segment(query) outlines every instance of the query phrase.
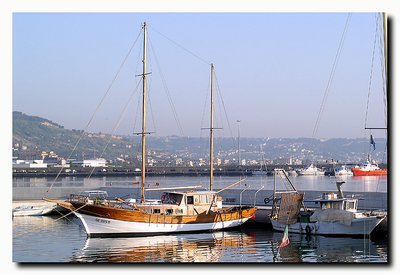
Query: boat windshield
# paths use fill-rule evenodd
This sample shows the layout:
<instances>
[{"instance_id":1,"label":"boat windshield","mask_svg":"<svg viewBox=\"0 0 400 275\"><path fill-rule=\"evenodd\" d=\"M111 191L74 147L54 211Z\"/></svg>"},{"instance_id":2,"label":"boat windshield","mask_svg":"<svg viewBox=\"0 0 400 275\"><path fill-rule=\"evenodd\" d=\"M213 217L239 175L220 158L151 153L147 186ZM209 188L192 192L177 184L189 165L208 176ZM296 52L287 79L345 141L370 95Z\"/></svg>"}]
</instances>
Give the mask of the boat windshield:
<instances>
[{"instance_id":1,"label":"boat windshield","mask_svg":"<svg viewBox=\"0 0 400 275\"><path fill-rule=\"evenodd\" d=\"M164 193L161 197L161 202L164 204L174 204L179 205L181 203L183 196L182 194L170 193Z\"/></svg>"},{"instance_id":2,"label":"boat windshield","mask_svg":"<svg viewBox=\"0 0 400 275\"><path fill-rule=\"evenodd\" d=\"M82 196L94 199L96 198L101 199L106 199L108 197L108 193L106 191L98 190L92 190L90 191L84 191L79 194L81 196Z\"/></svg>"}]
</instances>

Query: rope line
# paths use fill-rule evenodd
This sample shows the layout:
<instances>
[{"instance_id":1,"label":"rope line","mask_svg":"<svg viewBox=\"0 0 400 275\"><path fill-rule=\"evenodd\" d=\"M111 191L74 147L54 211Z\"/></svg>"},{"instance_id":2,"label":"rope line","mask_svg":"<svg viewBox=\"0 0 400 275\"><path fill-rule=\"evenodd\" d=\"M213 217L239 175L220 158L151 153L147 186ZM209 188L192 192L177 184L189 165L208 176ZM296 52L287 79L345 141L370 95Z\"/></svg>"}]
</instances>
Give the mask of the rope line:
<instances>
[{"instance_id":1,"label":"rope line","mask_svg":"<svg viewBox=\"0 0 400 275\"><path fill-rule=\"evenodd\" d=\"M376 24L374 40L372 56L370 72L368 89L367 102L365 120L365 128L367 128L367 123L369 110L369 106L371 91L372 82L374 65L375 55L377 39L378 31L378 17L376 17Z\"/></svg>"},{"instance_id":2,"label":"rope line","mask_svg":"<svg viewBox=\"0 0 400 275\"><path fill-rule=\"evenodd\" d=\"M330 74L323 98L317 118L313 131L313 135L314 139L320 122L321 117L330 89L330 88L336 69L340 56L343 47L345 36L347 32L348 27L351 16L351 14L349 13L346 20L345 27L342 34L338 49L335 56L333 65Z\"/></svg>"},{"instance_id":3,"label":"rope line","mask_svg":"<svg viewBox=\"0 0 400 275\"><path fill-rule=\"evenodd\" d=\"M128 52L124 58L118 69L105 93L101 99L99 103L92 114L89 120L82 133L78 139L67 159L70 159L75 150L82 139L85 133L91 124L96 114L100 108L100 107L103 103L105 99L108 95L114 83L131 53L139 37L140 37L141 31L140 31L138 35L134 41ZM47 194L52 188L55 183L58 179L66 164L62 164L62 165L54 180L50 186L48 190L46 190L45 194Z\"/></svg>"},{"instance_id":4,"label":"rope line","mask_svg":"<svg viewBox=\"0 0 400 275\"><path fill-rule=\"evenodd\" d=\"M155 62L159 71L163 86L165 92L173 114L173 116L177 125L182 136L184 136L184 132L179 119L176 109L171 96L162 70L160 65L155 51L152 43L150 37L149 38L149 42L150 48L154 56Z\"/></svg>"},{"instance_id":5,"label":"rope line","mask_svg":"<svg viewBox=\"0 0 400 275\"><path fill-rule=\"evenodd\" d=\"M44 230L47 227L44 225L39 225L37 226L32 228L28 231L23 232L19 234L14 235L13 237L19 237L28 234L32 233L36 233L36 232ZM87 205L89 203L87 203L82 206L74 210L72 210L68 213L54 220L55 223L62 219L63 218L65 218L71 214L79 210ZM71 221L68 219L67 219L67 220ZM39 230L36 230L37 229Z\"/></svg>"},{"instance_id":6,"label":"rope line","mask_svg":"<svg viewBox=\"0 0 400 275\"><path fill-rule=\"evenodd\" d=\"M126 111L132 99L134 94L137 92L139 85L142 82L138 82L138 83L128 100L125 104L120 114L116 124L112 130L112 131L107 142L100 155L100 158L104 155L105 151L108 147L116 130L119 126ZM96 167L93 167L88 177L89 178L91 177Z\"/></svg>"},{"instance_id":7,"label":"rope line","mask_svg":"<svg viewBox=\"0 0 400 275\"><path fill-rule=\"evenodd\" d=\"M228 128L230 135L233 139L234 140L232 129L229 121L226 109L225 104L220 87L218 79L216 74L215 72L215 76L217 87L217 91L221 101L223 109L225 116L225 118L227 122Z\"/></svg>"},{"instance_id":8,"label":"rope line","mask_svg":"<svg viewBox=\"0 0 400 275\"><path fill-rule=\"evenodd\" d=\"M202 118L201 119L200 125L205 125L204 124L205 116L207 104L209 100L208 98L209 96L209 92L211 83L211 79L209 77L208 81L209 79L207 86L206 92L205 93L206 95L205 100L203 106ZM200 138L202 138L202 129L203 127L201 126L200 133ZM205 126L204 128L206 128Z\"/></svg>"},{"instance_id":9,"label":"rope line","mask_svg":"<svg viewBox=\"0 0 400 275\"><path fill-rule=\"evenodd\" d=\"M175 45L188 53L198 59L204 63L208 65L211 65L211 62L208 61L196 54L186 48L170 38L158 31L152 27L150 28L160 35Z\"/></svg>"}]
</instances>

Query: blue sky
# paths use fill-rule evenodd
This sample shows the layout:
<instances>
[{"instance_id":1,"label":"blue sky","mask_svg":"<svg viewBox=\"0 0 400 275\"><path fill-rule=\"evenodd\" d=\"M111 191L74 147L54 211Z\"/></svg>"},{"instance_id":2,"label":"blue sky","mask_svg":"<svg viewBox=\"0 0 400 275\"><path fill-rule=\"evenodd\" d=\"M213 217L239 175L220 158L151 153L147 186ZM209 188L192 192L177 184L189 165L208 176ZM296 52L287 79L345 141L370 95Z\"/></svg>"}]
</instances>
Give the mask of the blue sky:
<instances>
[{"instance_id":1,"label":"blue sky","mask_svg":"<svg viewBox=\"0 0 400 275\"><path fill-rule=\"evenodd\" d=\"M239 119L241 135L249 137L313 137L322 138L345 137L366 137L370 134L364 129L376 24L376 13L352 13L350 19L344 42L316 133L312 134L349 13L13 13L13 110L47 118L70 129L84 129L141 29L142 22L146 21L149 27L148 69L153 73L149 77L149 130L160 136L181 134L169 102L171 98L184 135L193 136L207 135L199 129L208 126L208 111L210 63L215 63L217 83L216 108L216 127L224 128L217 135L228 137L236 134ZM112 132L126 103L130 102L116 133L127 134L139 131L138 103L140 92L135 90L141 68L141 41L140 37L104 102L87 130L93 132ZM380 65L381 55L375 50L367 127L385 127ZM381 131L375 131L374 136L385 136Z\"/></svg>"}]
</instances>

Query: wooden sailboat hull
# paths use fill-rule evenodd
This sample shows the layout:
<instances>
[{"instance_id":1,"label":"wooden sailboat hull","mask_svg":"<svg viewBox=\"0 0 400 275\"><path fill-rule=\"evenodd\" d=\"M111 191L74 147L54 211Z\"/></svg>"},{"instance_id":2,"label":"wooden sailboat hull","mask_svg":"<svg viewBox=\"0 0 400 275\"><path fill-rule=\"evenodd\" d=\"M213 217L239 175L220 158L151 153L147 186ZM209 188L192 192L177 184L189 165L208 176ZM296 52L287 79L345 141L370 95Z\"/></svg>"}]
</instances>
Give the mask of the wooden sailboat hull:
<instances>
[{"instance_id":1,"label":"wooden sailboat hull","mask_svg":"<svg viewBox=\"0 0 400 275\"><path fill-rule=\"evenodd\" d=\"M150 235L174 233L221 230L239 226L246 222L250 217L234 219L232 220L207 222L191 223L158 223L144 222L124 221L104 218L78 213L74 213L81 221L84 226L86 232L89 237L100 237L120 235L124 236L131 235Z\"/></svg>"},{"instance_id":2,"label":"wooden sailboat hull","mask_svg":"<svg viewBox=\"0 0 400 275\"><path fill-rule=\"evenodd\" d=\"M288 225L289 233L293 233L313 235L326 235L349 236L355 236L370 235L373 230L385 218L383 217L370 216L372 217L358 218L360 219L353 219L350 225L346 225L346 224L335 221L332 222L328 221L320 221L305 223L307 222L297 222L293 224ZM281 223L274 219L270 219L274 230L283 232L285 228L286 224Z\"/></svg>"},{"instance_id":3,"label":"wooden sailboat hull","mask_svg":"<svg viewBox=\"0 0 400 275\"><path fill-rule=\"evenodd\" d=\"M119 235L149 235L173 233L200 231L208 231L221 230L234 227L239 226L254 217L256 209L251 207L235 208L227 209L222 213L211 212L207 214L191 215L175 215L153 214L147 213L141 210L117 208L97 205L72 204L68 202L57 201L58 205L69 210L74 211L74 213L81 221L88 236L93 237L97 237Z\"/></svg>"}]
</instances>

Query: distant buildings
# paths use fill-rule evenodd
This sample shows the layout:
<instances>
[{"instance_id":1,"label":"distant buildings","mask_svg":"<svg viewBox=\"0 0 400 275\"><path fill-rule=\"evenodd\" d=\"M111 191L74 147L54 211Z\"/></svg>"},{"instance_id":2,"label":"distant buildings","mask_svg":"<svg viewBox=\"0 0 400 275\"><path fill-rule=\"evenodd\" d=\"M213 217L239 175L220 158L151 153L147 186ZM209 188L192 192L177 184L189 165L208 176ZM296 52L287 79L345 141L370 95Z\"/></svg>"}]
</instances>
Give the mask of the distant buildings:
<instances>
[{"instance_id":1,"label":"distant buildings","mask_svg":"<svg viewBox=\"0 0 400 275\"><path fill-rule=\"evenodd\" d=\"M219 169L223 166L247 166L258 167L266 165L307 165L311 164L360 163L367 157L364 149L365 139L335 139L323 142L313 139L249 139L241 144L241 155L240 164L238 160L238 149L227 141L220 140L221 145L215 152L215 164ZM87 149L75 152L73 159L66 160L65 153L56 154L55 149L48 151L38 150L38 145L32 145L28 147L20 142L13 142L13 168L42 168L62 166L99 167L113 166L122 167L140 167L141 157L132 149L136 146L131 141L127 144L121 142L121 148L112 148L112 152L117 151L118 153L113 155L108 152L102 154L103 158L96 158L95 154L91 155L89 159L85 159L91 149ZM209 154L200 139L184 139L176 138L158 138L152 140L154 149L147 151L146 167L201 167L207 168L209 164ZM383 150L375 150L374 159L385 164L387 156ZM91 134L93 138L105 136L100 134ZM259 144L263 144L263 148L260 152ZM118 136L113 138L118 141ZM98 151L94 147L93 152Z\"/></svg>"},{"instance_id":2,"label":"distant buildings","mask_svg":"<svg viewBox=\"0 0 400 275\"><path fill-rule=\"evenodd\" d=\"M25 155L29 158L25 159L18 159L18 157L13 157L13 161L12 163L13 169L43 168L44 169L50 167L61 167L61 166L66 168L71 166L92 167L107 167L107 160L103 158L92 159L84 160L68 160L68 164L64 158L60 157L53 151L48 151L50 152L44 151L39 152L35 151Z\"/></svg>"},{"instance_id":3,"label":"distant buildings","mask_svg":"<svg viewBox=\"0 0 400 275\"><path fill-rule=\"evenodd\" d=\"M97 158L97 159L79 160L75 160L71 161L71 165L85 167L106 167L107 165L107 163L106 159L102 158Z\"/></svg>"}]
</instances>

